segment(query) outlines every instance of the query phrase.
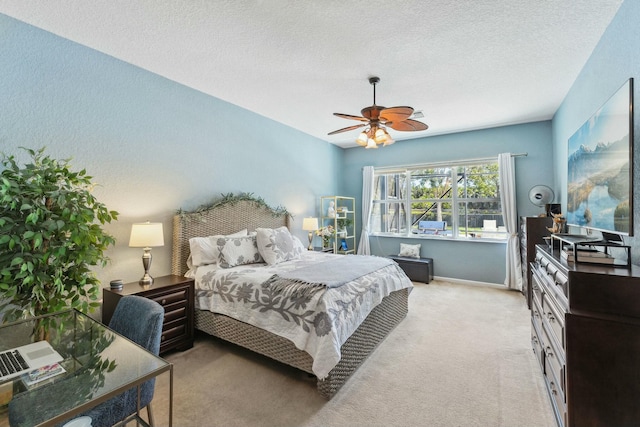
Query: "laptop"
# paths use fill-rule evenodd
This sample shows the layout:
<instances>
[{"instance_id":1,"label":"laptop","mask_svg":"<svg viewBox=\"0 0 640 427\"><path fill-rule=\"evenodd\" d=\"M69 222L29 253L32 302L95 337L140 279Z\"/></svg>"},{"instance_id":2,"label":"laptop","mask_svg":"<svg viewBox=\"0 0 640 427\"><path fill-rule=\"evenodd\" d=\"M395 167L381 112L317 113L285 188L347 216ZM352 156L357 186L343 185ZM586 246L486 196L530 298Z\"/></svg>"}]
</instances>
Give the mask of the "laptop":
<instances>
[{"instance_id":1,"label":"laptop","mask_svg":"<svg viewBox=\"0 0 640 427\"><path fill-rule=\"evenodd\" d=\"M49 343L44 340L0 352L0 381L4 381L21 375L22 374L50 365L57 363L63 360L59 353L55 351Z\"/></svg>"}]
</instances>

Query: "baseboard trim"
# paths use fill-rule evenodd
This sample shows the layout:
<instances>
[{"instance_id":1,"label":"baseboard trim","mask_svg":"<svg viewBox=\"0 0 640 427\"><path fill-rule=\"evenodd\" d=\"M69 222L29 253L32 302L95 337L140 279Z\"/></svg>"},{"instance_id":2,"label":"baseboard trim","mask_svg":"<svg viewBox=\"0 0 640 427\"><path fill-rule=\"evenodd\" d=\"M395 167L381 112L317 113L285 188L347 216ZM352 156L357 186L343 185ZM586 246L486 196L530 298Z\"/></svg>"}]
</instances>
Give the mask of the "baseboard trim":
<instances>
[{"instance_id":1,"label":"baseboard trim","mask_svg":"<svg viewBox=\"0 0 640 427\"><path fill-rule=\"evenodd\" d=\"M460 284L472 286L476 286L489 287L506 290L509 289L503 284L499 284L487 282L474 281L456 278L452 278L439 276L434 276L433 280L437 280L444 281L456 284Z\"/></svg>"}]
</instances>

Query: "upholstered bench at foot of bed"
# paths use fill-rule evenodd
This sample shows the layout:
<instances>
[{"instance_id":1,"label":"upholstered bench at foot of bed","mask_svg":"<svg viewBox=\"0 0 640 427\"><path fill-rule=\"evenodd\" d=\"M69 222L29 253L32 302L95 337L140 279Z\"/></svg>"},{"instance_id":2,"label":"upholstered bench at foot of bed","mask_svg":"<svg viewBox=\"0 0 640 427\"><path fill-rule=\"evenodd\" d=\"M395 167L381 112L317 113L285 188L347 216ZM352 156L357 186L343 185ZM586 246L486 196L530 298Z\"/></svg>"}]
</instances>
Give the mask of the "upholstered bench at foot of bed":
<instances>
[{"instance_id":1,"label":"upholstered bench at foot of bed","mask_svg":"<svg viewBox=\"0 0 640 427\"><path fill-rule=\"evenodd\" d=\"M398 264L412 281L427 283L428 284L434 278L433 265L433 258L415 258L396 256L390 256L387 258L390 258L397 262Z\"/></svg>"},{"instance_id":2,"label":"upholstered bench at foot of bed","mask_svg":"<svg viewBox=\"0 0 640 427\"><path fill-rule=\"evenodd\" d=\"M327 378L323 380L318 379L317 386L319 393L327 399L331 399L345 383L351 375L375 349L380 342L405 318L408 311L408 289L403 289L391 293L377 306L370 313L360 326L344 344L341 348L341 360L330 372ZM196 310L195 328L279 361L311 374L313 361L309 354L296 348L291 341L266 331L258 329L250 325L222 315L215 315L211 312Z\"/></svg>"}]
</instances>

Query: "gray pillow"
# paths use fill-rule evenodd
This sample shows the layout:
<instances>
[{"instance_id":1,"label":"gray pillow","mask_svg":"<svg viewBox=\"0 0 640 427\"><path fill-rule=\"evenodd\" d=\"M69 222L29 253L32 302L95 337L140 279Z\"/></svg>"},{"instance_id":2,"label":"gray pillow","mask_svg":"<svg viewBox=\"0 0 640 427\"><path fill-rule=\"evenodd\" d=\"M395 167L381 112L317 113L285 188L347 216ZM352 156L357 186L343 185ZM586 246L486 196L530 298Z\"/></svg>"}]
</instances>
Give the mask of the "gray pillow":
<instances>
[{"instance_id":1,"label":"gray pillow","mask_svg":"<svg viewBox=\"0 0 640 427\"><path fill-rule=\"evenodd\" d=\"M259 252L257 247L256 236L250 235L251 236L239 237L223 237L218 239L217 242L220 252L219 265L224 268L228 268L245 264L260 263L264 261Z\"/></svg>"},{"instance_id":2,"label":"gray pillow","mask_svg":"<svg viewBox=\"0 0 640 427\"><path fill-rule=\"evenodd\" d=\"M295 259L300 258L304 248L296 244L294 237L290 233L287 227L283 226L275 229L267 228L256 228L256 234L258 250L266 263L272 265Z\"/></svg>"},{"instance_id":3,"label":"gray pillow","mask_svg":"<svg viewBox=\"0 0 640 427\"><path fill-rule=\"evenodd\" d=\"M420 254L421 244L412 245L408 244L401 243L400 246L400 251L399 256L415 258L420 258Z\"/></svg>"}]
</instances>

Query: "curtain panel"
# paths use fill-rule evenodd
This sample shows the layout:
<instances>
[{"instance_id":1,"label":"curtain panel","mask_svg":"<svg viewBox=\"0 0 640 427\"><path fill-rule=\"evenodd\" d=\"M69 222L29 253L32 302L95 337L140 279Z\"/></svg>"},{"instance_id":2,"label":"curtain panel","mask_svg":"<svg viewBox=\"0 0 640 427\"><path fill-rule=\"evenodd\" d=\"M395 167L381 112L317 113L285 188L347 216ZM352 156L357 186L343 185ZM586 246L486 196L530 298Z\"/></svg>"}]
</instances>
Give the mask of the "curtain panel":
<instances>
[{"instance_id":1,"label":"curtain panel","mask_svg":"<svg viewBox=\"0 0 640 427\"><path fill-rule=\"evenodd\" d=\"M373 203L374 189L374 166L365 166L363 169L363 184L362 207L362 229L358 247L357 254L364 255L371 255L369 237L369 225Z\"/></svg>"},{"instance_id":2,"label":"curtain panel","mask_svg":"<svg viewBox=\"0 0 640 427\"><path fill-rule=\"evenodd\" d=\"M506 275L504 283L509 289L522 290L523 286L522 271L518 233L518 222L516 201L515 178L515 171L514 160L511 153L500 153L498 157L499 171L500 193L503 220L508 234L506 253Z\"/></svg>"}]
</instances>

